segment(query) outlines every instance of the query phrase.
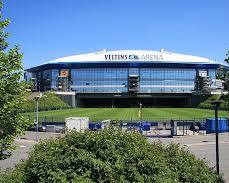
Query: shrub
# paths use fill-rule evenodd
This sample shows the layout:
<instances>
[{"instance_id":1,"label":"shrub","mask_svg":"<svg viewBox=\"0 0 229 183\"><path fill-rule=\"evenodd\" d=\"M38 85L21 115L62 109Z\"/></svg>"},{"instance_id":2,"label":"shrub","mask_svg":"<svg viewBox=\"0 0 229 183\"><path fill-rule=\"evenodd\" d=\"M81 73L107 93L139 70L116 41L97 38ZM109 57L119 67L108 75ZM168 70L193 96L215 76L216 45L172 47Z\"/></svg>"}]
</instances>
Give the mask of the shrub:
<instances>
[{"instance_id":1,"label":"shrub","mask_svg":"<svg viewBox=\"0 0 229 183\"><path fill-rule=\"evenodd\" d=\"M198 105L199 108L208 109L213 109L214 107L211 103L211 101L214 101L219 99L221 95L213 95L206 100L202 102ZM227 106L228 101L227 97L224 97L222 98L223 102L220 106L221 109L225 109L225 110L227 109L226 104Z\"/></svg>"},{"instance_id":2,"label":"shrub","mask_svg":"<svg viewBox=\"0 0 229 183\"><path fill-rule=\"evenodd\" d=\"M137 133L124 133L116 129L109 128L99 132L88 131L84 133L71 132L64 137L41 142L40 144L36 145L34 149L30 154L30 158L12 172L0 176L0 182L14 182L16 176L19 176L19 182L93 182L155 182L159 183L186 182L206 182L208 183L223 182L222 177L217 175L212 169L207 166L205 162L196 158L186 150L174 144L166 146L159 143L150 144L145 137Z\"/></svg>"},{"instance_id":3,"label":"shrub","mask_svg":"<svg viewBox=\"0 0 229 183\"><path fill-rule=\"evenodd\" d=\"M44 94L46 95L46 97L42 97L39 102L39 110L41 111L52 110L59 109L63 109L70 108L70 106L66 103L61 100L58 96L53 93L48 92ZM34 99L34 97L28 96L27 95L27 100L24 102L23 107L23 112L32 112L36 110L36 103Z\"/></svg>"}]
</instances>

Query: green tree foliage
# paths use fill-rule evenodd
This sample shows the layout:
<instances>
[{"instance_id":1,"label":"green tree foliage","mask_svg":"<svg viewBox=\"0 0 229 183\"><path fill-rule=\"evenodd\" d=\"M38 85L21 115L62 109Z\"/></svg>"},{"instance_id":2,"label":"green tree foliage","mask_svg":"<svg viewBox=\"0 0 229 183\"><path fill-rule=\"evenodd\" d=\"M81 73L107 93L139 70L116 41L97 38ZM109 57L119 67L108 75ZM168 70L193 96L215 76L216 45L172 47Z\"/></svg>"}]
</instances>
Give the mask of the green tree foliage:
<instances>
[{"instance_id":1,"label":"green tree foliage","mask_svg":"<svg viewBox=\"0 0 229 183\"><path fill-rule=\"evenodd\" d=\"M19 134L28 126L28 122L23 117L18 115L21 109L21 106L23 102L23 97L26 86L26 83L20 81L22 74L22 64L21 62L22 58L22 54L20 54L17 46L8 50L8 43L4 40L9 36L4 30L9 24L10 20L0 20L0 156L0 160L5 158L10 155L10 151L13 149L12 142L15 136ZM2 2L0 2L0 13L2 9ZM0 14L0 19L3 17ZM6 150L8 152L6 155Z\"/></svg>"},{"instance_id":2,"label":"green tree foliage","mask_svg":"<svg viewBox=\"0 0 229 183\"><path fill-rule=\"evenodd\" d=\"M214 109L214 107L211 102L214 101L218 100L219 99L221 95L213 95L206 100L202 102L198 105L199 108L208 109ZM223 103L222 103L220 107L223 107Z\"/></svg>"},{"instance_id":3,"label":"green tree foliage","mask_svg":"<svg viewBox=\"0 0 229 183\"><path fill-rule=\"evenodd\" d=\"M214 101L219 100L219 98L223 101L220 105L220 109L228 111L229 109L229 94L223 96L219 95L213 95L206 100L202 102L198 105L199 108L206 109L214 109L214 104L213 106L211 102Z\"/></svg>"},{"instance_id":4,"label":"green tree foliage","mask_svg":"<svg viewBox=\"0 0 229 183\"><path fill-rule=\"evenodd\" d=\"M70 108L70 106L66 103L61 100L57 95L53 93L48 92L44 94L47 97L42 97L39 101L39 110L42 111L52 110L63 109ZM35 102L34 97L31 97L27 95L26 100L24 102L22 106L23 110L23 112L32 112L36 110L36 100ZM34 95L38 95L37 93Z\"/></svg>"},{"instance_id":5,"label":"green tree foliage","mask_svg":"<svg viewBox=\"0 0 229 183\"><path fill-rule=\"evenodd\" d=\"M229 82L228 84L229 80L229 72L222 68L220 68L219 70L218 68L217 74L217 78L220 79L224 80L226 85L227 89L229 88ZM229 63L229 49L226 54L226 58L223 60L228 63Z\"/></svg>"},{"instance_id":6,"label":"green tree foliage","mask_svg":"<svg viewBox=\"0 0 229 183\"><path fill-rule=\"evenodd\" d=\"M229 91L229 71L227 71L226 73L225 71L224 77L225 85L227 90ZM226 55L225 62L227 62L229 65L229 50L228 50ZM227 102L229 102L228 100Z\"/></svg>"},{"instance_id":7,"label":"green tree foliage","mask_svg":"<svg viewBox=\"0 0 229 183\"><path fill-rule=\"evenodd\" d=\"M229 91L229 71L227 71L223 70L221 76L222 74L222 78L225 82L225 89ZM229 49L226 54L226 57L224 61L228 63L229 65Z\"/></svg>"},{"instance_id":8,"label":"green tree foliage","mask_svg":"<svg viewBox=\"0 0 229 183\"><path fill-rule=\"evenodd\" d=\"M226 54L225 62L229 63L229 49Z\"/></svg>"},{"instance_id":9,"label":"green tree foliage","mask_svg":"<svg viewBox=\"0 0 229 183\"><path fill-rule=\"evenodd\" d=\"M46 182L57 182L61 183L74 182L122 182L137 182L176 183L180 182L195 183L210 183L223 182L222 177L217 175L212 169L208 167L204 161L198 159L186 150L181 148L177 145L172 144L165 146L158 142L151 145L145 137L137 133L125 133L120 130L112 128L108 128L99 132L88 131L84 133L71 132L64 137L41 142L40 144L36 145L34 150L30 154L29 159L21 164L17 169L1 175L0 182L23 182L27 183Z\"/></svg>"}]
</instances>

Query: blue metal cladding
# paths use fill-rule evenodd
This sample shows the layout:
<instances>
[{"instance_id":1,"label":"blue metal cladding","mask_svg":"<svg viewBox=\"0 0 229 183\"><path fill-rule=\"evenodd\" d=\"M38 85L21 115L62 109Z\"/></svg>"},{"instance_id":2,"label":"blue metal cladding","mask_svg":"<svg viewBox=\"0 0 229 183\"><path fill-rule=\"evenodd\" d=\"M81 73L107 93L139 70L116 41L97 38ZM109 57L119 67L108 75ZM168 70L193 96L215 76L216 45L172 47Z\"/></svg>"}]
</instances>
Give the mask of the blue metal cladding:
<instances>
[{"instance_id":1,"label":"blue metal cladding","mask_svg":"<svg viewBox=\"0 0 229 183\"><path fill-rule=\"evenodd\" d=\"M100 62L92 63L94 62L74 63L70 63L72 62L64 63L60 63L62 62L53 64L50 63L31 68L26 70L26 71L33 72L38 72L43 70L56 69L65 69L84 68L150 68L148 67L157 68L183 68L202 69L214 69L219 68L220 65L218 64L191 64L171 63L161 63L137 62L111 62Z\"/></svg>"}]
</instances>

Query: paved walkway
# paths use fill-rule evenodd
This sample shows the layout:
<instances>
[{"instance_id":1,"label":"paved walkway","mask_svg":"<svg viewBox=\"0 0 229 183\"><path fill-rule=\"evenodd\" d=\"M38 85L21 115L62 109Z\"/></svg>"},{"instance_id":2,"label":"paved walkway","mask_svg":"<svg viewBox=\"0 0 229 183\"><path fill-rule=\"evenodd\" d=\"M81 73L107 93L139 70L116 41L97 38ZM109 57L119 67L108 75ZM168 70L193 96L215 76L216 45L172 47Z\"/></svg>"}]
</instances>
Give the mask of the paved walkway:
<instances>
[{"instance_id":1,"label":"paved walkway","mask_svg":"<svg viewBox=\"0 0 229 183\"><path fill-rule=\"evenodd\" d=\"M16 145L16 150L15 150L10 158L3 160L0 161L0 170L3 171L8 168L15 167L15 165L19 163L22 160L24 160L28 158L28 153L32 150L33 146L37 143L36 138L36 133L34 132L26 132L26 134L16 139L15 140L14 144ZM60 134L54 133L49 133L39 132L38 139L39 140L41 140L58 136L60 136Z\"/></svg>"}]
</instances>

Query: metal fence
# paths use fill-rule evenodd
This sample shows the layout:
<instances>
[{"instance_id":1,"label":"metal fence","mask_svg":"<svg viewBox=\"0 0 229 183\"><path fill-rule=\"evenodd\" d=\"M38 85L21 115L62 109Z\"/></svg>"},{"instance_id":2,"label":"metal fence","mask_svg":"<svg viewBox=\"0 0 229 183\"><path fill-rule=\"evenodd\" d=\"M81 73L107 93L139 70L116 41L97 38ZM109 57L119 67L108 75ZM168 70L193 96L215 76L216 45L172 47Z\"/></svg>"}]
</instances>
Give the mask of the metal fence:
<instances>
[{"instance_id":1,"label":"metal fence","mask_svg":"<svg viewBox=\"0 0 229 183\"><path fill-rule=\"evenodd\" d=\"M208 116L204 117L195 117L194 115L194 117L190 119L186 119L179 117L175 118L161 117L142 117L142 122L171 122L171 120L178 121L189 121L200 122L204 121L208 118L213 118ZM95 117L97 116L92 116L91 118L90 116L90 121L93 122L100 122L104 120L112 120L119 121L136 122L140 122L140 118L138 119L134 118L124 119L119 120L121 119L111 118L110 116L106 117L106 116L101 118ZM65 121L65 117L55 116L39 116L39 123L46 122L63 122ZM35 121L36 120L36 116L34 115L23 115L31 121Z\"/></svg>"},{"instance_id":2,"label":"metal fence","mask_svg":"<svg viewBox=\"0 0 229 183\"><path fill-rule=\"evenodd\" d=\"M200 119L196 118L188 120L186 119L170 119L166 118L162 119L148 118L143 118L142 121L138 120L112 120L118 122L120 128L124 131L138 131L145 135L149 137L162 137L181 136L192 135L196 133L206 133L206 119ZM55 118L54 116L50 117L45 116L39 118L39 130L41 131L56 132L63 133L65 129L65 118ZM98 119L90 121L89 125L89 129L95 131L104 128L104 123L102 119ZM35 130L35 126L33 126L28 129L31 130ZM227 122L227 127L226 131L229 131L228 119Z\"/></svg>"}]
</instances>

